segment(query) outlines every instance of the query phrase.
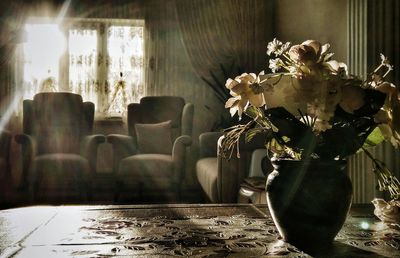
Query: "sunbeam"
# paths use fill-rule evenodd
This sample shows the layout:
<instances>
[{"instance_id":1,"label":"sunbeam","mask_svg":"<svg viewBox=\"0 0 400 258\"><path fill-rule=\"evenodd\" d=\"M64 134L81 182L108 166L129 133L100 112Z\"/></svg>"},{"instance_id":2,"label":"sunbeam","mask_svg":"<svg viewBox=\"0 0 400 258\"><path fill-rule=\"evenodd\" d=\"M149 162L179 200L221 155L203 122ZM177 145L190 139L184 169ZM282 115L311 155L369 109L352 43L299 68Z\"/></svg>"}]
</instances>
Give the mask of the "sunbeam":
<instances>
[{"instance_id":1,"label":"sunbeam","mask_svg":"<svg viewBox=\"0 0 400 258\"><path fill-rule=\"evenodd\" d=\"M71 2L71 0L66 0L63 4L60 10L60 11L57 16L55 22L58 24L60 24L66 15L67 12Z\"/></svg>"},{"instance_id":2,"label":"sunbeam","mask_svg":"<svg viewBox=\"0 0 400 258\"><path fill-rule=\"evenodd\" d=\"M21 92L16 92L11 102L8 106L7 108L0 108L0 110L5 110L5 111L2 117L1 115L0 122L0 132L3 130L10 120L14 112L17 110L21 100L22 96Z\"/></svg>"}]
</instances>

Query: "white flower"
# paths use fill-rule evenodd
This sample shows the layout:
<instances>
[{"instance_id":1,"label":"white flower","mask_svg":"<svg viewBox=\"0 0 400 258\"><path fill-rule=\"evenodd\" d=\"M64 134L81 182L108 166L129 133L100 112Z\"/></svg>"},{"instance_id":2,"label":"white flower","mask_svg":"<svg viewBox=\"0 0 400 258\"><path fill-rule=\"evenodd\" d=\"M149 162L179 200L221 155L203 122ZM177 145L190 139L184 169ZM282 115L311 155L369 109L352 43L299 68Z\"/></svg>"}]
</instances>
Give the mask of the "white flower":
<instances>
[{"instance_id":1,"label":"white flower","mask_svg":"<svg viewBox=\"0 0 400 258\"><path fill-rule=\"evenodd\" d=\"M275 58L277 59L270 59L269 62L269 67L273 73L274 73L281 68L281 67L283 63L283 61L279 58Z\"/></svg>"},{"instance_id":2,"label":"white flower","mask_svg":"<svg viewBox=\"0 0 400 258\"><path fill-rule=\"evenodd\" d=\"M332 61L325 62L324 65L334 74L338 75L342 78L344 78L348 75L348 71L347 66L345 63L339 62L335 60L330 60Z\"/></svg>"},{"instance_id":3,"label":"white flower","mask_svg":"<svg viewBox=\"0 0 400 258\"><path fill-rule=\"evenodd\" d=\"M329 53L328 50L330 49L330 45L331 44L327 43L321 46L321 55L325 55Z\"/></svg>"},{"instance_id":4,"label":"white flower","mask_svg":"<svg viewBox=\"0 0 400 258\"><path fill-rule=\"evenodd\" d=\"M284 43L286 44L281 45L279 49L277 50L276 51L276 55L281 55L289 49L291 43L289 42Z\"/></svg>"},{"instance_id":5,"label":"white flower","mask_svg":"<svg viewBox=\"0 0 400 258\"><path fill-rule=\"evenodd\" d=\"M296 75L298 75L299 72L297 67L293 66L289 66L289 73Z\"/></svg>"},{"instance_id":6,"label":"white flower","mask_svg":"<svg viewBox=\"0 0 400 258\"><path fill-rule=\"evenodd\" d=\"M330 60L330 58L335 54L330 52L329 53L330 46L331 45L327 43L321 46L321 52L320 57L318 61L319 62L325 62Z\"/></svg>"},{"instance_id":7,"label":"white flower","mask_svg":"<svg viewBox=\"0 0 400 258\"><path fill-rule=\"evenodd\" d=\"M278 40L275 38L274 37L273 41L269 42L267 46L267 55L269 55L273 54L277 55L276 51L278 51L282 45L282 42Z\"/></svg>"},{"instance_id":8,"label":"white flower","mask_svg":"<svg viewBox=\"0 0 400 258\"><path fill-rule=\"evenodd\" d=\"M385 66L390 66L390 63L387 57L386 57L381 53L380 52L381 64Z\"/></svg>"}]
</instances>

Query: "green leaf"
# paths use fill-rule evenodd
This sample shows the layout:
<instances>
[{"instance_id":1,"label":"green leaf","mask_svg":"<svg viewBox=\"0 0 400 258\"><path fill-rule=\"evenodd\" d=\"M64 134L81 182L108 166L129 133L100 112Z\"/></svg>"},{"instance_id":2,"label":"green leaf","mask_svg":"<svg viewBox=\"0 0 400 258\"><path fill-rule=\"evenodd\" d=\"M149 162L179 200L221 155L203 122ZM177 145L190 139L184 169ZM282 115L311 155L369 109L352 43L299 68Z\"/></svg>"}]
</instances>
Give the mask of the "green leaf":
<instances>
[{"instance_id":1,"label":"green leaf","mask_svg":"<svg viewBox=\"0 0 400 258\"><path fill-rule=\"evenodd\" d=\"M362 147L371 147L375 146L379 144L385 140L384 135L383 137L381 130L380 131L379 127L376 127L368 136L364 143L364 146Z\"/></svg>"},{"instance_id":2,"label":"green leaf","mask_svg":"<svg viewBox=\"0 0 400 258\"><path fill-rule=\"evenodd\" d=\"M245 134L245 140L246 142L250 142L254 137L255 135L263 132L265 130L262 128L251 128L253 129L249 129Z\"/></svg>"}]
</instances>

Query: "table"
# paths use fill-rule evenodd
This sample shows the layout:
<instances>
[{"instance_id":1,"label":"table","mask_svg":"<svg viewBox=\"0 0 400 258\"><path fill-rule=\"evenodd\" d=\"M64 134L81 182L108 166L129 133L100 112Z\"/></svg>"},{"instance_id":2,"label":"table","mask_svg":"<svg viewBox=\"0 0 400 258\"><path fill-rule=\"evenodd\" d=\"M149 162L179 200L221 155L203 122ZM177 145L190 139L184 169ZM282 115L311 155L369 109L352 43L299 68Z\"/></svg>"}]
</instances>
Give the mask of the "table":
<instances>
[{"instance_id":1,"label":"table","mask_svg":"<svg viewBox=\"0 0 400 258\"><path fill-rule=\"evenodd\" d=\"M144 205L122 206L34 206L0 211L0 257L103 257L107 256L120 257L168 257L172 256L193 257L310 257L309 254L281 240L265 205L239 204L191 204L179 205ZM365 211L353 209L332 247L325 252L331 257L400 257L400 229L387 226Z\"/></svg>"}]
</instances>

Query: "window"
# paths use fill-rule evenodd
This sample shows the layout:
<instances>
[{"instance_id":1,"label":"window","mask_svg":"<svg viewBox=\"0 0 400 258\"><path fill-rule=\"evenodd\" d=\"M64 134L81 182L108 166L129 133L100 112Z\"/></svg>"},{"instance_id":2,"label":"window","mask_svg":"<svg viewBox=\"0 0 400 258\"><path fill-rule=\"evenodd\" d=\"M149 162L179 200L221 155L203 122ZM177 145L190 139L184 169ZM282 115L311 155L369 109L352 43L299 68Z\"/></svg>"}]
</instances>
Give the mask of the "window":
<instances>
[{"instance_id":1,"label":"window","mask_svg":"<svg viewBox=\"0 0 400 258\"><path fill-rule=\"evenodd\" d=\"M56 24L49 24L45 23L43 24L28 24L25 26L27 41L23 46L24 60L23 70L24 92L24 96L32 96L37 92L46 90L48 89L41 89L40 86L45 86L45 80L49 78L59 78L59 61L62 54L65 50L65 39L62 33ZM53 40L48 40L50 36ZM59 90L57 87L53 90Z\"/></svg>"},{"instance_id":2,"label":"window","mask_svg":"<svg viewBox=\"0 0 400 258\"><path fill-rule=\"evenodd\" d=\"M68 25L61 28L56 23L32 22L27 23L25 27L26 35L26 41L23 45L22 56L18 61L22 75L24 98L32 98L37 92L48 91L66 91L80 94L85 101L92 101L96 107L96 116L122 116L128 103L138 102L141 97L145 95L143 62L144 58L144 22L139 20L91 19L80 19L78 20L67 20Z\"/></svg>"}]
</instances>

